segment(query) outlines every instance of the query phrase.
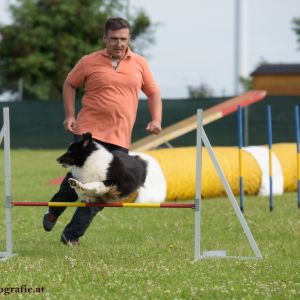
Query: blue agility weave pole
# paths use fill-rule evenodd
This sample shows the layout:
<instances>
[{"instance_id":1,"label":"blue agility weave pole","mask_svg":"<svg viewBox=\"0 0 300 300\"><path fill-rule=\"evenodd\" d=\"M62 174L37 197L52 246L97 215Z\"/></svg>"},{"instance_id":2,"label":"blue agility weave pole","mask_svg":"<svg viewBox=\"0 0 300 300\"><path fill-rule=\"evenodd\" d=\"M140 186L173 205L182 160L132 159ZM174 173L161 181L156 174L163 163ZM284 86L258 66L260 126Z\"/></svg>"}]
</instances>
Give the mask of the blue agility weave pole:
<instances>
[{"instance_id":1,"label":"blue agility weave pole","mask_svg":"<svg viewBox=\"0 0 300 300\"><path fill-rule=\"evenodd\" d=\"M243 138L243 107L242 109L239 105L237 113L238 121L238 138L239 166L239 177L240 197L240 208L243 213L244 211L244 187L243 183L242 164L242 158Z\"/></svg>"},{"instance_id":2,"label":"blue agility weave pole","mask_svg":"<svg viewBox=\"0 0 300 300\"><path fill-rule=\"evenodd\" d=\"M295 119L296 136L297 154L297 180L298 202L298 208L300 208L300 138L299 119L299 107L297 106L294 107Z\"/></svg>"},{"instance_id":3,"label":"blue agility weave pole","mask_svg":"<svg viewBox=\"0 0 300 300\"><path fill-rule=\"evenodd\" d=\"M267 120L268 138L269 158L269 179L270 183L269 202L269 207L270 211L272 211L274 207L273 188L273 177L272 158L272 114L271 107L269 104L267 107Z\"/></svg>"}]
</instances>

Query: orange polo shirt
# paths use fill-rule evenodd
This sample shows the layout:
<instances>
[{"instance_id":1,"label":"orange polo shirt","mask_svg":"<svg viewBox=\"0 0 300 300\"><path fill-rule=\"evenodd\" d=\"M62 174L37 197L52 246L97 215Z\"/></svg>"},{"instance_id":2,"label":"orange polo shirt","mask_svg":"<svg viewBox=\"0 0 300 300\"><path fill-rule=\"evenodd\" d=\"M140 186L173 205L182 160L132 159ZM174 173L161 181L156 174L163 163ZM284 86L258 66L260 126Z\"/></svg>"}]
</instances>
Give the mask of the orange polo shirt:
<instances>
[{"instance_id":1,"label":"orange polo shirt","mask_svg":"<svg viewBox=\"0 0 300 300\"><path fill-rule=\"evenodd\" d=\"M82 99L82 107L77 117L77 127L75 133L79 135L91 131L93 138L129 149L131 141L131 133L136 117L140 89L149 97L159 90L153 78L146 59L141 56L134 53L128 49L127 54L119 64L116 70L112 67L111 57L105 49L82 57L70 72L66 79L67 83L76 89L80 86L84 86L84 95Z\"/></svg>"}]
</instances>

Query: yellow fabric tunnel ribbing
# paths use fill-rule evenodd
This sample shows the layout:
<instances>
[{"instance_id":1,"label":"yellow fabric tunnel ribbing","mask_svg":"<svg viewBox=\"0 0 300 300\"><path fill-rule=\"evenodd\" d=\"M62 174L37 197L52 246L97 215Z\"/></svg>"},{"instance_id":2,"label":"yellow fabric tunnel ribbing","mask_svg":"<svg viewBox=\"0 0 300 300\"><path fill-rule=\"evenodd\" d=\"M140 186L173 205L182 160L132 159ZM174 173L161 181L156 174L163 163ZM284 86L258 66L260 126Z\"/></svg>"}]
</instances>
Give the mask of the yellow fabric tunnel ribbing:
<instances>
[{"instance_id":1,"label":"yellow fabric tunnel ribbing","mask_svg":"<svg viewBox=\"0 0 300 300\"><path fill-rule=\"evenodd\" d=\"M196 147L181 147L183 148L163 149L148 151L147 153L156 159L159 163L166 178L167 186L167 194L166 201L182 200L193 199L195 195L196 179ZM238 150L236 147L214 147L214 152L228 182L234 194L239 194L239 173ZM227 194L226 193L205 147L203 148L202 157L202 198L215 197ZM261 171L258 164L251 154L242 150L243 164L242 172L244 179L244 193L253 195L258 193L261 182Z\"/></svg>"},{"instance_id":2,"label":"yellow fabric tunnel ribbing","mask_svg":"<svg viewBox=\"0 0 300 300\"><path fill-rule=\"evenodd\" d=\"M296 153L297 151L296 144L290 143L282 143L278 144L274 144L272 147L273 152L277 157L279 161L282 168L283 175L284 181L284 191L287 192L292 192L297 191L297 157Z\"/></svg>"}]
</instances>

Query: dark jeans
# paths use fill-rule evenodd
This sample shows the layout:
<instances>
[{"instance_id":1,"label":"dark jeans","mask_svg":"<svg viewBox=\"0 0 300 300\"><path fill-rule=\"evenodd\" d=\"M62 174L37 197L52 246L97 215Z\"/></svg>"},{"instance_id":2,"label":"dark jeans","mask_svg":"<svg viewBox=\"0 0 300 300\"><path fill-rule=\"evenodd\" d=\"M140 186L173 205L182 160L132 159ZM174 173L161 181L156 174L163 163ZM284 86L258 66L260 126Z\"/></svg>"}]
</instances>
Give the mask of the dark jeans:
<instances>
[{"instance_id":1,"label":"dark jeans","mask_svg":"<svg viewBox=\"0 0 300 300\"><path fill-rule=\"evenodd\" d=\"M65 228L63 232L64 236L69 240L75 240L84 235L85 232L91 223L96 214L104 208L102 207L78 207L75 212L69 224ZM78 197L74 189L69 186L68 179L73 175L69 172L61 183L59 191L53 196L50 202L74 202L78 200ZM112 152L116 150L123 151L128 153L128 149L115 145L107 143L102 142L95 139L94 141L104 146L108 151ZM58 217L65 211L66 207L49 207L49 212L53 214ZM79 136L75 136L74 141L78 140Z\"/></svg>"}]
</instances>

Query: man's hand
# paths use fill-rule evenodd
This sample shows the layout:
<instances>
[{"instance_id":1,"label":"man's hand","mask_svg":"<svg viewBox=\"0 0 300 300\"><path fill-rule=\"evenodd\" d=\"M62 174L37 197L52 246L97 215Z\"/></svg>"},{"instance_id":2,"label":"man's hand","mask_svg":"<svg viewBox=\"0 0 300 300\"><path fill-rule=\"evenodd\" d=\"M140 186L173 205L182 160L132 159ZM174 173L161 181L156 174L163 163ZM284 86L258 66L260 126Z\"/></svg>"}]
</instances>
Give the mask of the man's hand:
<instances>
[{"instance_id":1,"label":"man's hand","mask_svg":"<svg viewBox=\"0 0 300 300\"><path fill-rule=\"evenodd\" d=\"M71 131L69 132L75 133L75 132L77 125L76 119L73 117L66 117L63 123L64 129L67 131Z\"/></svg>"},{"instance_id":2,"label":"man's hand","mask_svg":"<svg viewBox=\"0 0 300 300\"><path fill-rule=\"evenodd\" d=\"M147 125L146 130L150 133L152 133L158 135L161 131L162 130L161 126L161 122L153 120L154 121L152 121Z\"/></svg>"}]
</instances>

